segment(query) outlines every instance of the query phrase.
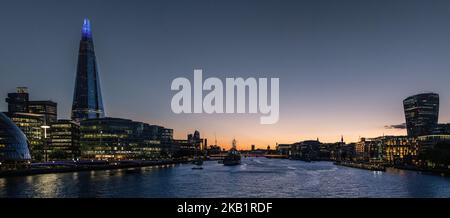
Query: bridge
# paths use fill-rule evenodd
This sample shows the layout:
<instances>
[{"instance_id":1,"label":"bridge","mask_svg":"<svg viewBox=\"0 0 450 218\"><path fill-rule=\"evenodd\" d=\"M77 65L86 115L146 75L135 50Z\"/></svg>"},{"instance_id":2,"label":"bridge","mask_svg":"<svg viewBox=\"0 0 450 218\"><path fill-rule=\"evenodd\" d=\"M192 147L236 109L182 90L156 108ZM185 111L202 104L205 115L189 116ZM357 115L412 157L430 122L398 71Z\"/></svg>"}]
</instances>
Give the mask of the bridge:
<instances>
[{"instance_id":1,"label":"bridge","mask_svg":"<svg viewBox=\"0 0 450 218\"><path fill-rule=\"evenodd\" d=\"M245 157L261 157L270 158L287 159L288 157L288 155L273 154L269 154L251 153L242 153L242 156ZM220 160L224 159L227 155L227 153L222 153L220 154L215 154L209 155L209 158L213 160Z\"/></svg>"}]
</instances>

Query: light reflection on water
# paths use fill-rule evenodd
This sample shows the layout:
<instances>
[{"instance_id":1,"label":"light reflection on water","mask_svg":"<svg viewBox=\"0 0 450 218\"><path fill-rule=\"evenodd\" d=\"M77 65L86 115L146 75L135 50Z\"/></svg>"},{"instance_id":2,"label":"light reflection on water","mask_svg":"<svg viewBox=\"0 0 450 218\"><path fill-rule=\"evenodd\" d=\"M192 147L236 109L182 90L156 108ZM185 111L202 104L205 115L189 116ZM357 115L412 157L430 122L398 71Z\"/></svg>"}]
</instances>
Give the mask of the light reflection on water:
<instances>
[{"instance_id":1,"label":"light reflection on water","mask_svg":"<svg viewBox=\"0 0 450 218\"><path fill-rule=\"evenodd\" d=\"M61 197L450 197L450 178L423 174L416 172L393 169L389 169L385 172L375 172L333 165L329 162L317 162L307 163L298 161L258 158L245 158L242 165L229 167L221 165L214 161L205 162L202 170L192 170L193 166L189 164L164 167L151 167L127 169L51 174L5 178L0 179L0 197L34 197L38 198Z\"/></svg>"}]
</instances>

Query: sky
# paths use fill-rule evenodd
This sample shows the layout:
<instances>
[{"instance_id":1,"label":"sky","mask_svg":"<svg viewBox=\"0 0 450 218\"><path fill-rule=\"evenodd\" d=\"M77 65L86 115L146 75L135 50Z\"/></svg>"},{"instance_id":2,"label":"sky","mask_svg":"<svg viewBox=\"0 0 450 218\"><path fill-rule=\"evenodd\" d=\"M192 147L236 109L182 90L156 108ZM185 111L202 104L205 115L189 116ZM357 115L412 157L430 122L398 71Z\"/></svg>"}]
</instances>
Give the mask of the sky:
<instances>
[{"instance_id":1,"label":"sky","mask_svg":"<svg viewBox=\"0 0 450 218\"><path fill-rule=\"evenodd\" d=\"M74 88L78 49L83 19L88 17L91 21L106 116L125 118L173 128L175 137L182 139L197 129L211 144L217 136L219 145L228 148L235 137L239 147L248 149L252 143L260 148L309 139L318 139L325 142L339 141L342 134L346 142L356 141L361 137L407 134L404 129L390 129L385 126L404 123L402 99L423 92L435 92L440 94L440 122L450 122L450 24L450 1L442 0L339 0L282 1L250 0L160 0L130 0L126 1L110 0L0 0L0 95L4 97L18 86L29 86L30 98L36 100L52 100L58 103L59 118L69 118ZM231 77L280 78L280 118L278 124L260 125L259 114L173 114L170 103L175 92L170 90L171 81L178 77L186 77L192 81L194 68L203 68L203 78L212 77L224 78ZM0 112L8 109L3 99L0 103Z\"/></svg>"}]
</instances>

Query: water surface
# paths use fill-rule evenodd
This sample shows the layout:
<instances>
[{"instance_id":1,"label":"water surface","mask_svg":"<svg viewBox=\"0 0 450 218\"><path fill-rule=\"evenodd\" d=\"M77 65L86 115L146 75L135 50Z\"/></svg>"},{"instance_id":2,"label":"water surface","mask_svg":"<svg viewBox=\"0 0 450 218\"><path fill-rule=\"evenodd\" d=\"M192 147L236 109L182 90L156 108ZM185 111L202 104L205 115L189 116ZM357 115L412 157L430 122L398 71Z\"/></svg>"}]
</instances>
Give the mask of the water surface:
<instances>
[{"instance_id":1,"label":"water surface","mask_svg":"<svg viewBox=\"0 0 450 218\"><path fill-rule=\"evenodd\" d=\"M202 170L192 170L193 165L186 164L165 168L146 167L146 168L52 174L37 175L21 177L0 178L0 197L35 197L39 198L68 197L157 197L450 197L450 178L403 170L389 169L385 172L376 172L333 165L331 162L315 162L309 163L280 159L252 158L244 158L241 166L224 166L214 161L206 161Z\"/></svg>"}]
</instances>

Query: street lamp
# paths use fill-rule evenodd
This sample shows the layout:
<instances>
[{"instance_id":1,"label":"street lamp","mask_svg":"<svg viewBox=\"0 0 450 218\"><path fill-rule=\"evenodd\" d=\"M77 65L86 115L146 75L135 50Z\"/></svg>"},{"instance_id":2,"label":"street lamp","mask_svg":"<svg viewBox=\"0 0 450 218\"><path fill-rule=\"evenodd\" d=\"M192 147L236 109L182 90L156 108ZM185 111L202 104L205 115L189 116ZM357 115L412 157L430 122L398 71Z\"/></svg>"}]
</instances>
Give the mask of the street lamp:
<instances>
[{"instance_id":1,"label":"street lamp","mask_svg":"<svg viewBox=\"0 0 450 218\"><path fill-rule=\"evenodd\" d=\"M40 128L44 129L44 137L46 140L47 136L47 129L48 129L51 127L47 125L40 126L42 127Z\"/></svg>"},{"instance_id":2,"label":"street lamp","mask_svg":"<svg viewBox=\"0 0 450 218\"><path fill-rule=\"evenodd\" d=\"M103 130L102 132L101 128L99 132L100 132L100 140L99 138L100 142L100 146L102 150L103 149L102 146ZM102 155L100 155L100 159L102 159Z\"/></svg>"},{"instance_id":3,"label":"street lamp","mask_svg":"<svg viewBox=\"0 0 450 218\"><path fill-rule=\"evenodd\" d=\"M44 131L44 161L46 162L48 161L47 152L47 129L48 129L51 127L47 125L42 125L41 127Z\"/></svg>"}]
</instances>

